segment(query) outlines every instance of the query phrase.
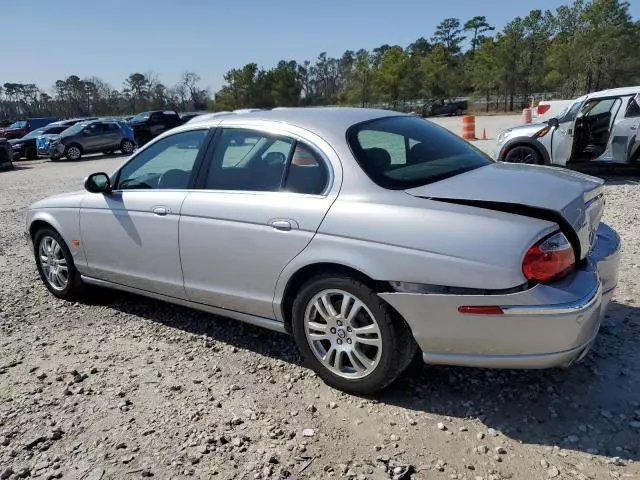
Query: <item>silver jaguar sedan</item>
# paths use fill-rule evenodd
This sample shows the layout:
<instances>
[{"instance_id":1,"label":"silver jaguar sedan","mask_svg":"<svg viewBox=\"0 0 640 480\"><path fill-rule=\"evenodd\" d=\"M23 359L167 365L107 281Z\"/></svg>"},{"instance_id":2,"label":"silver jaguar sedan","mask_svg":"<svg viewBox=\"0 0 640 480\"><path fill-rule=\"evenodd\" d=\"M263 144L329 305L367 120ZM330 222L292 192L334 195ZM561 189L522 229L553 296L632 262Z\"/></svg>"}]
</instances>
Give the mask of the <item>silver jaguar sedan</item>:
<instances>
[{"instance_id":1,"label":"silver jaguar sedan","mask_svg":"<svg viewBox=\"0 0 640 480\"><path fill-rule=\"evenodd\" d=\"M600 220L604 205L602 180L556 168L496 163L468 143L427 120L387 111L343 108L286 108L269 111L233 112L172 129L139 150L113 174L95 173L86 178L84 191L50 197L31 206L25 224L40 275L47 288L60 299L78 298L89 286L109 287L191 307L293 335L304 360L327 384L352 393L369 393L391 384L419 352L426 363L499 368L541 368L570 365L589 351L617 281L620 237Z\"/></svg>"}]
</instances>

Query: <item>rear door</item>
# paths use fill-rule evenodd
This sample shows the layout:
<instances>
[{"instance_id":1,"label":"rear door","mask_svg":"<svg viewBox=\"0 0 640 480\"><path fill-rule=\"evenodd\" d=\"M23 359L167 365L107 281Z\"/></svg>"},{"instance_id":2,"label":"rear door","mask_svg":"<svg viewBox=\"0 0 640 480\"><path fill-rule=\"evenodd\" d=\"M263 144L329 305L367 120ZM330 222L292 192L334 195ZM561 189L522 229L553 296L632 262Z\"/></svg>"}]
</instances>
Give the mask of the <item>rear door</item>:
<instances>
[{"instance_id":1,"label":"rear door","mask_svg":"<svg viewBox=\"0 0 640 480\"><path fill-rule=\"evenodd\" d=\"M189 193L182 206L180 225L180 254L186 293L190 300L232 310L273 319L273 297L277 280L284 267L309 244L337 194L339 186L331 163L318 147L288 131L238 127L225 127L218 130L214 149L207 160L208 168L198 183L200 189Z\"/></svg>"},{"instance_id":2,"label":"rear door","mask_svg":"<svg viewBox=\"0 0 640 480\"><path fill-rule=\"evenodd\" d=\"M631 97L624 103L624 107L619 115L620 118L614 123L611 139L610 152L609 150L610 161L618 163L626 163L637 157L640 153L640 93Z\"/></svg>"}]
</instances>

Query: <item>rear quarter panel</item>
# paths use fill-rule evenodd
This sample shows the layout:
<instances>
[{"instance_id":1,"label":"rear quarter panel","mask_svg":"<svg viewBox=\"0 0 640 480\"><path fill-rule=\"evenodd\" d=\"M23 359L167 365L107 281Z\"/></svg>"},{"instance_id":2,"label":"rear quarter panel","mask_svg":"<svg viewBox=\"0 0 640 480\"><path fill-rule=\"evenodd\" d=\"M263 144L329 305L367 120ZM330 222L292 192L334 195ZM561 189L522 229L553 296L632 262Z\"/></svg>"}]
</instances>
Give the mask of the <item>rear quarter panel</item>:
<instances>
[{"instance_id":1,"label":"rear quarter panel","mask_svg":"<svg viewBox=\"0 0 640 480\"><path fill-rule=\"evenodd\" d=\"M390 192L382 202L373 202L366 199L341 195L334 203L309 246L284 269L276 291L276 300L283 294L287 281L297 271L307 265L326 262L335 263L354 268L375 280L408 282L447 286L487 289L509 289L526 283L521 267L522 258L531 245L558 227L555 223L516 215L416 198L402 192Z\"/></svg>"}]
</instances>

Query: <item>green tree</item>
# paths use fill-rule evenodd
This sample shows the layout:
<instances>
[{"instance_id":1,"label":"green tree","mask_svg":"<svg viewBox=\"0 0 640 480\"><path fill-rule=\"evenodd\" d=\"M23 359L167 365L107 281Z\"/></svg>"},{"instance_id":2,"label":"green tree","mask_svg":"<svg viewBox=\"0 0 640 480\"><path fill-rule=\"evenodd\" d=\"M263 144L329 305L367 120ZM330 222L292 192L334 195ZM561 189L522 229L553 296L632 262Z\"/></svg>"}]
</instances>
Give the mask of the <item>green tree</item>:
<instances>
[{"instance_id":1,"label":"green tree","mask_svg":"<svg viewBox=\"0 0 640 480\"><path fill-rule=\"evenodd\" d=\"M456 55L460 53L461 49L461 45L465 38L465 37L460 34L464 31L460 24L460 20L456 18L447 18L440 23L436 28L432 41L434 43L443 45L446 51L451 55Z\"/></svg>"},{"instance_id":2,"label":"green tree","mask_svg":"<svg viewBox=\"0 0 640 480\"><path fill-rule=\"evenodd\" d=\"M475 51L479 44L479 38L483 33L495 30L495 27L490 25L487 21L485 16L476 16L464 23L464 31L473 31L473 36L471 42L472 52L476 52Z\"/></svg>"}]
</instances>

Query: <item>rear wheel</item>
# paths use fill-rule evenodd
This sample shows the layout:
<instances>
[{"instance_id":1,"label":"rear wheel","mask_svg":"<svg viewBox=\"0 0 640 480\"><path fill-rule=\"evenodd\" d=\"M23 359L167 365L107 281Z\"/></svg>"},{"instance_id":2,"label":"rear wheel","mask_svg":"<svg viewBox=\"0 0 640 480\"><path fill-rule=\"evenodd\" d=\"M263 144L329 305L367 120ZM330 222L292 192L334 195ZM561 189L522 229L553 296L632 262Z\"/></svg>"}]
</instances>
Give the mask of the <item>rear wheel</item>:
<instances>
[{"instance_id":1,"label":"rear wheel","mask_svg":"<svg viewBox=\"0 0 640 480\"><path fill-rule=\"evenodd\" d=\"M539 165L543 164L541 156L535 148L524 145L520 145L512 148L506 153L504 161L510 163L515 163Z\"/></svg>"},{"instance_id":2,"label":"rear wheel","mask_svg":"<svg viewBox=\"0 0 640 480\"><path fill-rule=\"evenodd\" d=\"M408 327L370 287L356 279L338 274L327 274L312 278L302 288L294 301L292 312L292 327L295 339L305 362L329 385L349 393L360 394L370 394L387 386L395 380L408 365L416 350L415 342Z\"/></svg>"},{"instance_id":3,"label":"rear wheel","mask_svg":"<svg viewBox=\"0 0 640 480\"><path fill-rule=\"evenodd\" d=\"M39 274L46 287L58 298L69 300L77 298L84 290L84 286L73 262L73 258L66 244L60 235L51 228L42 228L34 235L34 253Z\"/></svg>"},{"instance_id":4,"label":"rear wheel","mask_svg":"<svg viewBox=\"0 0 640 480\"><path fill-rule=\"evenodd\" d=\"M77 145L73 144L69 146L68 146L65 151L65 156L70 160L74 161L79 160L82 156L82 151L80 147Z\"/></svg>"}]
</instances>

